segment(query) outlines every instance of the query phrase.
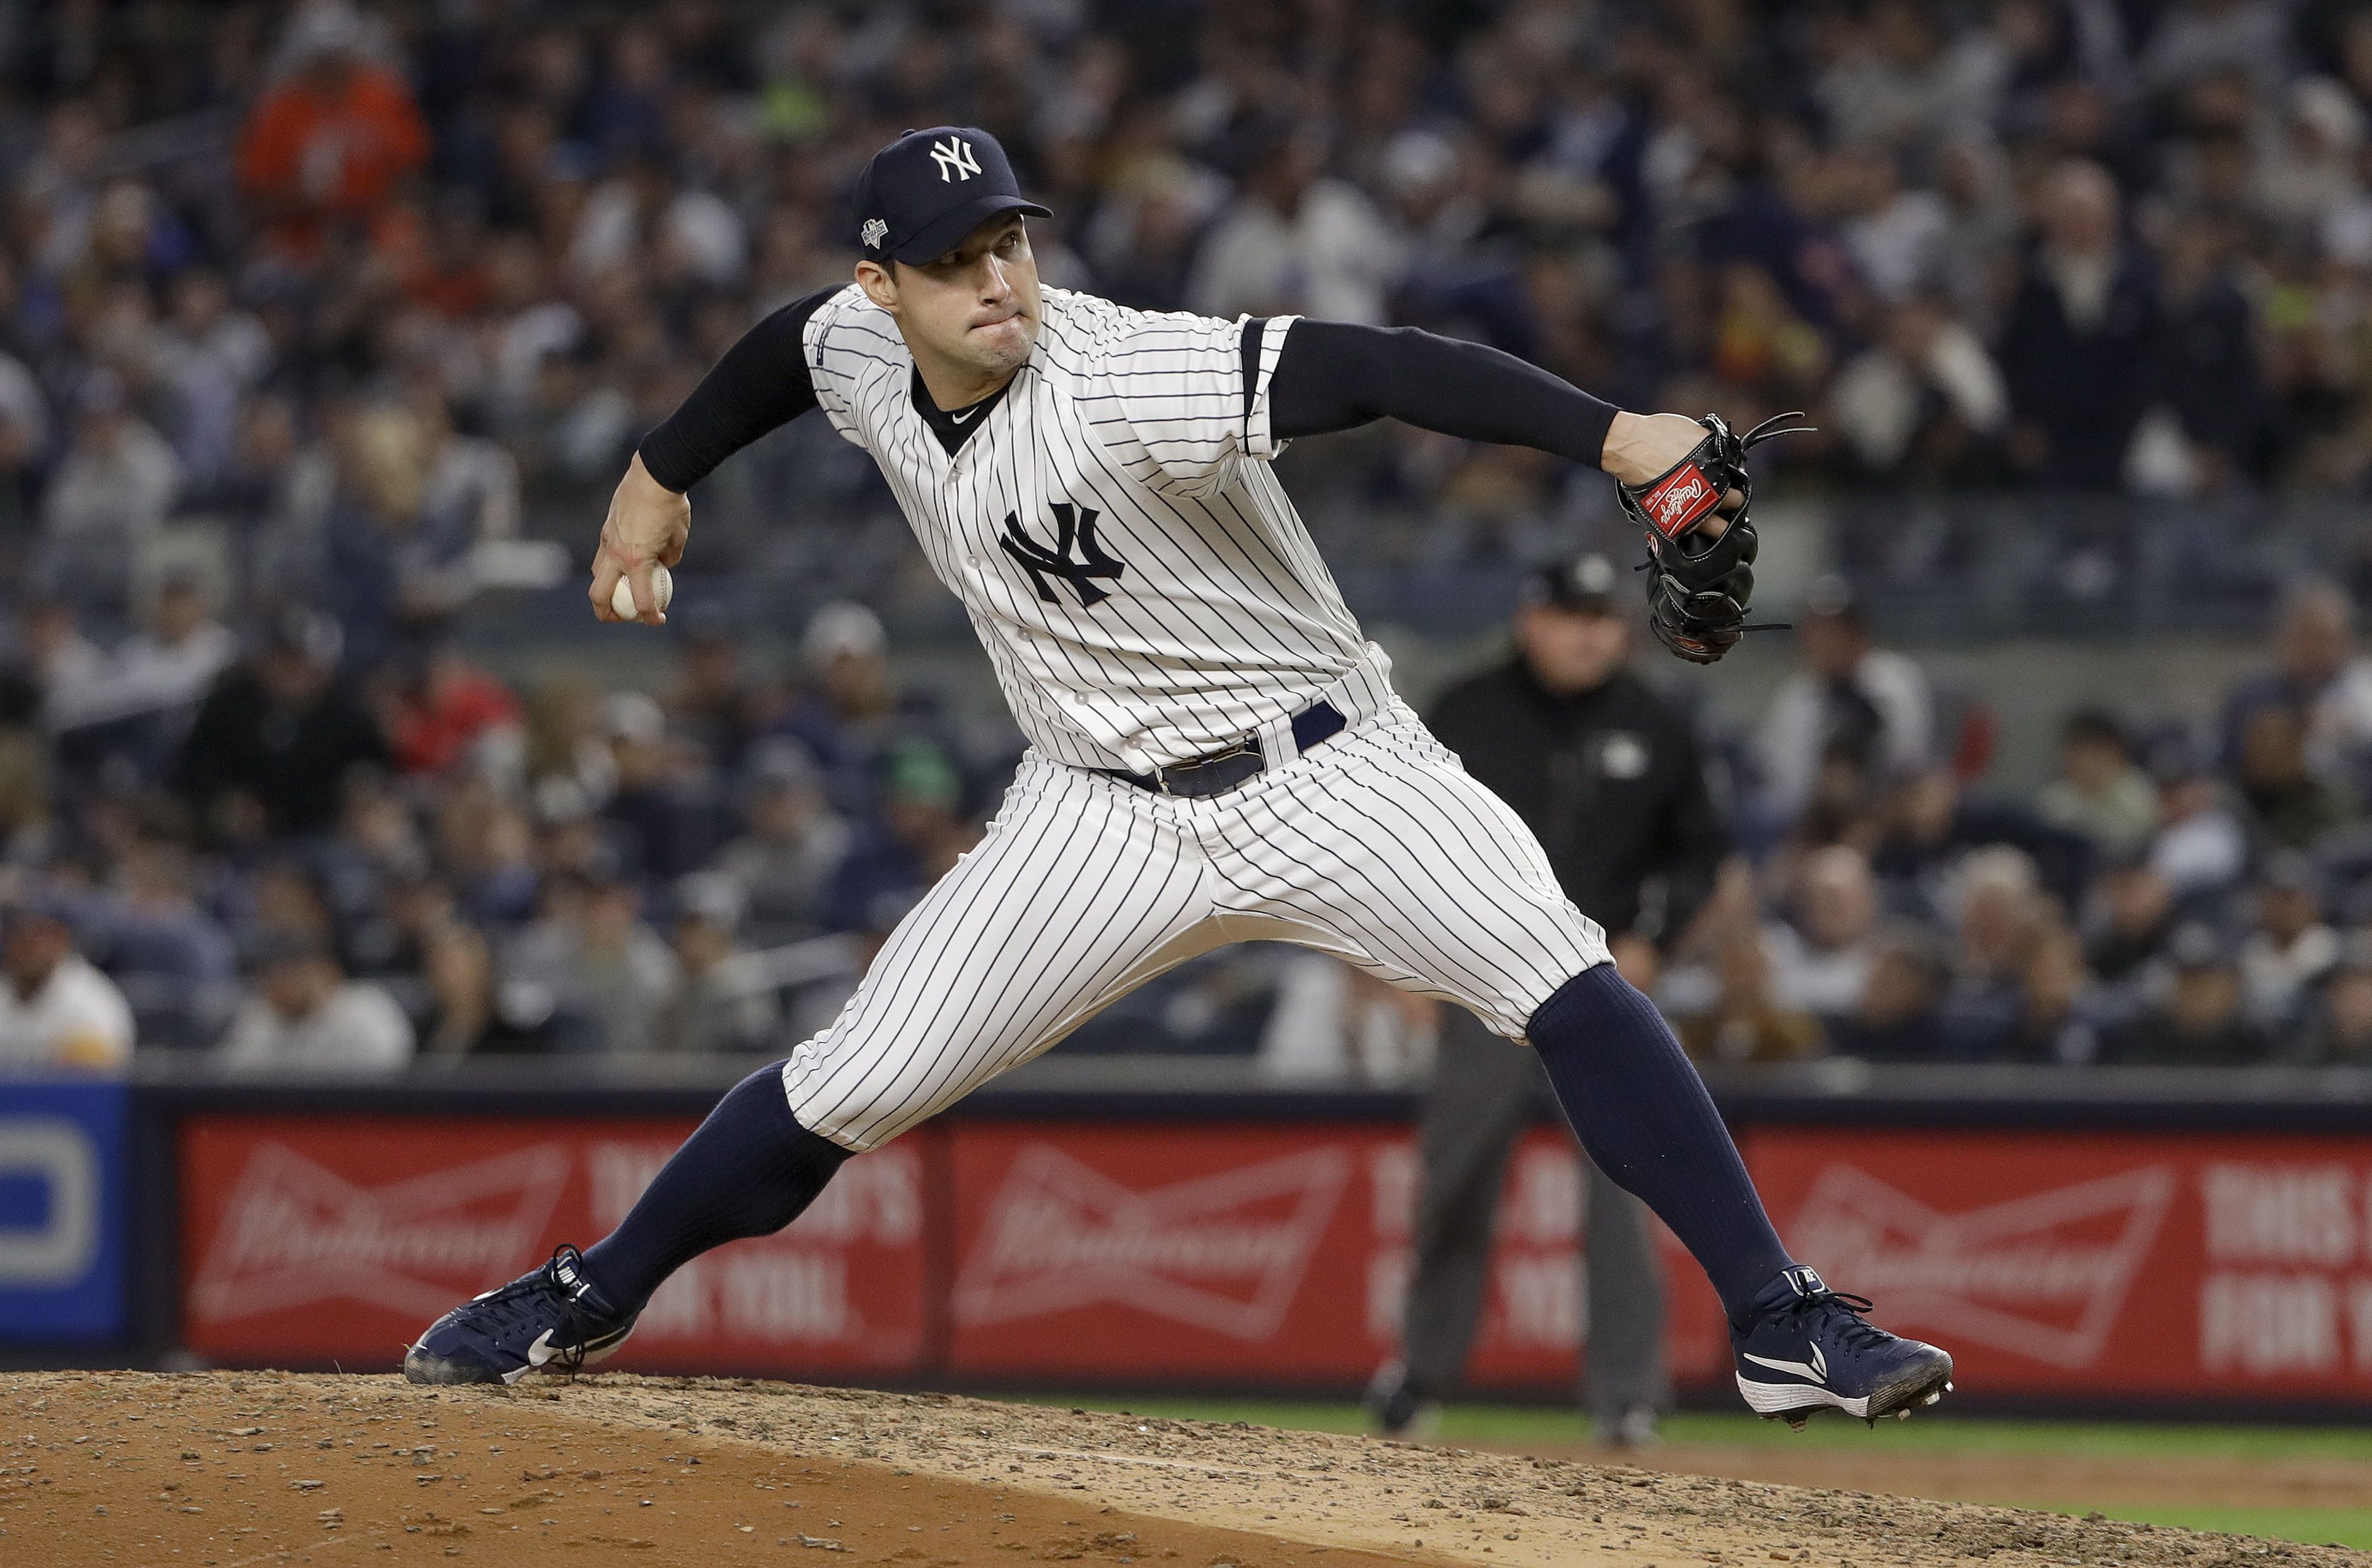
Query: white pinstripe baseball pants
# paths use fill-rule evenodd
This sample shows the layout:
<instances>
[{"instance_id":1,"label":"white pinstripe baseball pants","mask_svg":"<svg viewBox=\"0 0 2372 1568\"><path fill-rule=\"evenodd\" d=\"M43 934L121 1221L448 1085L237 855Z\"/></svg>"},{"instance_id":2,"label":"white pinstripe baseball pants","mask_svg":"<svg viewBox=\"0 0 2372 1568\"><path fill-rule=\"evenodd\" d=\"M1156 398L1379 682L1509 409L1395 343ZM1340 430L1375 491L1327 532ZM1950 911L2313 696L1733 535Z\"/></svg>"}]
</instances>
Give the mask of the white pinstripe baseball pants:
<instances>
[{"instance_id":1,"label":"white pinstripe baseball pants","mask_svg":"<svg viewBox=\"0 0 2372 1568\"><path fill-rule=\"evenodd\" d=\"M1610 958L1603 933L1561 893L1535 836L1396 700L1312 750L1216 797L1166 797L1029 752L986 834L900 923L832 1026L795 1050L782 1070L791 1109L803 1125L855 1151L873 1149L1052 1045L1103 1006L1185 959L1233 941L1275 938L1334 954L1405 990L1467 1006L1498 1033L1519 1040L1532 1013L1572 975Z\"/></svg>"}]
</instances>

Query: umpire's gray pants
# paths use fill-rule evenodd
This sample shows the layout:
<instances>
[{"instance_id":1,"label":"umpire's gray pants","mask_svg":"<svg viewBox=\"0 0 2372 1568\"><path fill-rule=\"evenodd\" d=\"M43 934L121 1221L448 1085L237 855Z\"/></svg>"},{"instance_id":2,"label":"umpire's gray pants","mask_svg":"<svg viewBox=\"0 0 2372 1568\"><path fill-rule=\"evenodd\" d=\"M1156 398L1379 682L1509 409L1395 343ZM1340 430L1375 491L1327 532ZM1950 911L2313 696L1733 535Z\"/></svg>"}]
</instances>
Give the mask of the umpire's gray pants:
<instances>
[{"instance_id":1,"label":"umpire's gray pants","mask_svg":"<svg viewBox=\"0 0 2372 1568\"><path fill-rule=\"evenodd\" d=\"M1412 1388L1426 1399L1447 1398L1460 1386L1485 1292L1493 1221L1513 1145L1550 1091L1534 1051L1492 1033L1463 1008L1444 1008L1436 1069L1420 1134L1424 1173L1414 1233L1414 1268L1405 1307L1403 1355ZM1663 1352L1663 1293L1644 1205L1579 1155L1587 1177L1586 1255L1587 1340L1585 1405L1595 1420L1610 1421L1635 1408L1666 1409L1669 1394Z\"/></svg>"}]
</instances>

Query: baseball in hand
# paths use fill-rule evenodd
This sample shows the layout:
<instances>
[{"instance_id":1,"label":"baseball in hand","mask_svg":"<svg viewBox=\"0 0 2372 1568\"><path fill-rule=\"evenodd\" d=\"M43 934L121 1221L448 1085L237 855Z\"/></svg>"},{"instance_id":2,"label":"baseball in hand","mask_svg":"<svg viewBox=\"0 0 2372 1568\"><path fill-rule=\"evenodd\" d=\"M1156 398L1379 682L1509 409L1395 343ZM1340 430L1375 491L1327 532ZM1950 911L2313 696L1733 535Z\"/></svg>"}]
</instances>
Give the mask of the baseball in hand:
<instances>
[{"instance_id":1,"label":"baseball in hand","mask_svg":"<svg viewBox=\"0 0 2372 1568\"><path fill-rule=\"evenodd\" d=\"M615 614L624 621L633 621L639 618L629 578L621 575L613 590L611 607ZM651 581L656 608L663 614L671 601L673 588L671 572L663 563L652 567Z\"/></svg>"}]
</instances>

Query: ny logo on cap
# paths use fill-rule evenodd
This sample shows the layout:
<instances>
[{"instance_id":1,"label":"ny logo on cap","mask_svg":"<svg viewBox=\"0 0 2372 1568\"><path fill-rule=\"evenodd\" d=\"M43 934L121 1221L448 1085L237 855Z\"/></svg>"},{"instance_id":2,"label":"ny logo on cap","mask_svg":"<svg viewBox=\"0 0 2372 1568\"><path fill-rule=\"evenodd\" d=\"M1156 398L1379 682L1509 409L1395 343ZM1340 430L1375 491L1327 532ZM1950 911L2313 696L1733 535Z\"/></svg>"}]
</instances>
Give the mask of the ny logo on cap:
<instances>
[{"instance_id":1,"label":"ny logo on cap","mask_svg":"<svg viewBox=\"0 0 2372 1568\"><path fill-rule=\"evenodd\" d=\"M866 220L861 228L861 238L867 249L879 249L888 232L888 226L884 220L876 217Z\"/></svg>"},{"instance_id":2,"label":"ny logo on cap","mask_svg":"<svg viewBox=\"0 0 2372 1568\"><path fill-rule=\"evenodd\" d=\"M967 180L982 171L970 143L952 135L943 143L933 143L930 157L939 166L942 182L949 182L958 178Z\"/></svg>"}]
</instances>

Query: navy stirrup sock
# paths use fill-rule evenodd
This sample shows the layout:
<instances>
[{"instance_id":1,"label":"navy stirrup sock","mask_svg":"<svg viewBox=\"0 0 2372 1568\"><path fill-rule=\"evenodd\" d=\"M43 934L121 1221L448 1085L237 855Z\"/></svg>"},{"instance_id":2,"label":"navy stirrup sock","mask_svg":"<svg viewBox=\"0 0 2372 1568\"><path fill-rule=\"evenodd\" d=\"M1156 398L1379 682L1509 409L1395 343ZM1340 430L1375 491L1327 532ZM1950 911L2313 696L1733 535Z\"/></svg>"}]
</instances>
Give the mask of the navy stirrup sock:
<instances>
[{"instance_id":1,"label":"navy stirrup sock","mask_svg":"<svg viewBox=\"0 0 2372 1568\"><path fill-rule=\"evenodd\" d=\"M851 1153L801 1125L789 1110L779 1063L753 1074L731 1089L664 1166L611 1235L583 1252L584 1271L604 1298L620 1312L639 1311L665 1279L692 1257L733 1239L773 1234L796 1219Z\"/></svg>"},{"instance_id":2,"label":"navy stirrup sock","mask_svg":"<svg viewBox=\"0 0 2372 1568\"><path fill-rule=\"evenodd\" d=\"M1527 1035L1546 1068L1561 1106L1587 1154L1618 1184L1639 1197L1670 1227L1703 1268L1733 1323L1750 1319L1754 1295L1792 1260L1772 1225L1733 1143L1702 1080L1658 1011L1608 963L1586 970L1567 981L1531 1016Z\"/></svg>"}]
</instances>

